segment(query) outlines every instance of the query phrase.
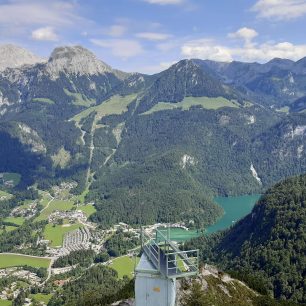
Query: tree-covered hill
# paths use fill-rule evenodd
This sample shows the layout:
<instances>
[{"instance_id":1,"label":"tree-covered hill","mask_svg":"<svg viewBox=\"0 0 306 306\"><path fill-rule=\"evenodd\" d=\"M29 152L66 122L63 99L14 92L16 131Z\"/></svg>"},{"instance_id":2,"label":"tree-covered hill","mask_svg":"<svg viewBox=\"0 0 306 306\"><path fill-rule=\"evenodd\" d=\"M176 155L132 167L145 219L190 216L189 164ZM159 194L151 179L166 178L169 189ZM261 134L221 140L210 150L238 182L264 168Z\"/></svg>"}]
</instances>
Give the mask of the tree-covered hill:
<instances>
[{"instance_id":1,"label":"tree-covered hill","mask_svg":"<svg viewBox=\"0 0 306 306\"><path fill-rule=\"evenodd\" d=\"M137 73L129 74L114 69L99 60L89 51L79 46L55 48L48 61L16 69L8 69L0 73L0 140L7 145L0 147L1 159L6 162L0 165L0 171L20 173L22 177L19 188L24 188L36 182L41 189L47 189L63 180L78 182L73 192L79 194L89 189L86 200L95 202L97 213L91 217L105 226L121 221L135 224L169 220L176 221L194 221L198 225L206 225L219 215L220 211L212 202L213 194L227 195L260 192L285 177L306 172L305 142L306 128L306 115L302 113L290 114L275 111L272 104L264 104L258 90L252 91L245 84L269 73L276 79L279 69L292 69L292 74L299 74L297 67L304 63L276 61L263 65L242 63L228 64L195 60L184 60L157 74L150 76ZM168 209L167 217L163 212L163 207ZM237 77L240 83L230 82ZM144 203L145 207L140 209L139 203Z\"/></svg>"},{"instance_id":2,"label":"tree-covered hill","mask_svg":"<svg viewBox=\"0 0 306 306\"><path fill-rule=\"evenodd\" d=\"M248 282L263 292L270 292L277 299L302 303L306 303L306 263L305 259L306 249L306 174L285 180L268 189L255 206L252 212L229 230L214 236L202 238L192 242L193 246L197 245L201 247L203 259L216 262L226 270L234 271L233 275Z\"/></svg>"}]
</instances>

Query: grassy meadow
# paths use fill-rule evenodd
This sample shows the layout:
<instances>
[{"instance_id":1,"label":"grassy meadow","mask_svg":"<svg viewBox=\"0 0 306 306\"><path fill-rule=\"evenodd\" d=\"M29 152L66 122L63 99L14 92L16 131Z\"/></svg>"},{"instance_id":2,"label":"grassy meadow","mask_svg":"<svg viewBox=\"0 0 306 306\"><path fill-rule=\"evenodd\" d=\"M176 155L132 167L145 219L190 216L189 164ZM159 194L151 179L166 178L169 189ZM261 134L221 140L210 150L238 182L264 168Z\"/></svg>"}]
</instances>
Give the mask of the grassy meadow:
<instances>
[{"instance_id":1,"label":"grassy meadow","mask_svg":"<svg viewBox=\"0 0 306 306\"><path fill-rule=\"evenodd\" d=\"M101 118L106 115L117 114L121 114L127 111L128 110L128 106L136 97L136 95L121 96L117 95L116 95L105 101L103 103L96 106L90 107L76 115L71 119L79 123L80 123L81 119L85 118L91 113L95 111L97 114L98 118Z\"/></svg>"},{"instance_id":2,"label":"grassy meadow","mask_svg":"<svg viewBox=\"0 0 306 306\"><path fill-rule=\"evenodd\" d=\"M22 217L8 217L3 220L3 221L12 223L18 226L22 225L24 223L25 219Z\"/></svg>"},{"instance_id":3,"label":"grassy meadow","mask_svg":"<svg viewBox=\"0 0 306 306\"><path fill-rule=\"evenodd\" d=\"M53 247L57 247L62 246L63 242L64 236L67 232L75 230L83 226L80 224L69 224L57 225L53 226L53 224L47 224L44 231L44 238L50 241L50 245Z\"/></svg>"},{"instance_id":4,"label":"grassy meadow","mask_svg":"<svg viewBox=\"0 0 306 306\"><path fill-rule=\"evenodd\" d=\"M0 268L3 268L21 266L26 265L37 268L43 267L44 268L48 268L50 263L50 260L45 258L35 258L22 255L4 254L0 254Z\"/></svg>"},{"instance_id":5,"label":"grassy meadow","mask_svg":"<svg viewBox=\"0 0 306 306\"><path fill-rule=\"evenodd\" d=\"M74 204L72 201L62 200L53 200L46 209L44 209L41 213L36 219L36 221L47 220L49 215L53 212L57 210L62 211L67 211L72 209L73 207L74 209ZM48 203L50 200L47 202ZM47 201L46 199L45 201Z\"/></svg>"},{"instance_id":6,"label":"grassy meadow","mask_svg":"<svg viewBox=\"0 0 306 306\"><path fill-rule=\"evenodd\" d=\"M137 265L140 259L139 257L134 257L130 258L129 256L121 256L123 257L114 258L109 266L111 268L112 268L117 271L118 275L118 278L123 278L124 275L129 276L127 277L132 278L134 273L135 265Z\"/></svg>"},{"instance_id":7,"label":"grassy meadow","mask_svg":"<svg viewBox=\"0 0 306 306\"><path fill-rule=\"evenodd\" d=\"M199 106L205 109L211 109L215 110L223 107L240 108L239 104L235 101L229 100L225 98L221 97L214 98L206 97L186 97L180 102L174 103L164 102L160 102L155 105L149 110L147 112L143 113L143 115L147 115L158 111L176 109L174 108L179 108L183 110L188 110L192 107L195 106Z\"/></svg>"},{"instance_id":8,"label":"grassy meadow","mask_svg":"<svg viewBox=\"0 0 306 306\"><path fill-rule=\"evenodd\" d=\"M96 212L96 210L95 206L91 204L87 204L87 205L80 206L76 209L83 211L86 215L88 217L94 213Z\"/></svg>"}]
</instances>

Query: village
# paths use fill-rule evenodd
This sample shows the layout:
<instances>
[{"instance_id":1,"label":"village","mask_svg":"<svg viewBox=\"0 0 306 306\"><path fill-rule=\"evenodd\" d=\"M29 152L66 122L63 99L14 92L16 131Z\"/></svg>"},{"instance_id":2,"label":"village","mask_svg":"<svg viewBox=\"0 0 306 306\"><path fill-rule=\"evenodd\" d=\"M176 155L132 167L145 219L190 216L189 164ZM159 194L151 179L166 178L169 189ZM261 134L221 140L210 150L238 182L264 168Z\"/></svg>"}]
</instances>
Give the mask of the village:
<instances>
[{"instance_id":1,"label":"village","mask_svg":"<svg viewBox=\"0 0 306 306\"><path fill-rule=\"evenodd\" d=\"M65 274L78 266L75 265L57 268L52 267L53 262L60 257L68 255L73 251L86 250L92 250L97 254L106 252L105 245L106 241L119 232L127 234L138 239L140 246L141 229L132 227L125 223L121 222L108 229L102 229L96 224L89 221L89 216L82 208L85 206L90 207L94 207L94 203L81 204L77 201L73 200L70 190L75 187L75 182L63 182L59 185L53 187L50 193L43 192L43 196L48 199L48 203L41 210L41 205L39 201L35 200L13 209L10 214L11 220L20 219L28 220L32 218L40 218L43 216L42 220L46 220L52 228L60 227L66 231L63 235L62 243L58 246L52 245L51 241L42 235L37 240L36 245L44 247L44 258L49 259L50 263L47 269L47 276L42 278L37 275L34 271L30 271L21 266L17 267L8 267L0 270L0 278L8 278L12 277L14 281L10 282L0 293L0 300L11 300L17 297L22 289L20 282L24 282L30 286L40 286L45 283L54 275ZM157 223L143 228L148 233L153 233L155 229L170 226L167 224ZM60 206L51 207L52 203L58 200L58 204L74 201L73 209L64 209ZM57 286L63 286L68 280L64 279L56 279L53 283ZM130 250L126 254L131 260L139 246L135 248ZM188 230L182 223L177 223L169 225L174 228L180 228ZM103 265L112 265L117 259L111 257L108 261L104 262ZM31 299L26 299L26 305L31 305ZM71 230L75 224L79 224L79 228ZM24 245L20 247L21 251L30 245Z\"/></svg>"}]
</instances>

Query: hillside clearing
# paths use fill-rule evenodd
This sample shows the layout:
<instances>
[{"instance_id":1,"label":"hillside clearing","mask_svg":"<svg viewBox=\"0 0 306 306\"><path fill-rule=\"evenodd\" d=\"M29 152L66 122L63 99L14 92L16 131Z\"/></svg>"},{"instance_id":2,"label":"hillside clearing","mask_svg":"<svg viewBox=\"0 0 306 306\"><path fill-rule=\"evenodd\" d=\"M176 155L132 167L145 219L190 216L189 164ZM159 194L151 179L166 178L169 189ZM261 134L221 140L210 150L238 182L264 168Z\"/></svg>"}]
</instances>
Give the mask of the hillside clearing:
<instances>
[{"instance_id":1,"label":"hillside clearing","mask_svg":"<svg viewBox=\"0 0 306 306\"><path fill-rule=\"evenodd\" d=\"M10 198L13 196L11 194L2 190L0 190L0 201L3 200L5 200Z\"/></svg>"},{"instance_id":2,"label":"hillside clearing","mask_svg":"<svg viewBox=\"0 0 306 306\"><path fill-rule=\"evenodd\" d=\"M62 147L61 147L56 154L52 155L51 158L53 162L53 166L56 167L58 166L63 169L63 168L67 167L66 166L69 162L71 158L71 156L70 152L66 150Z\"/></svg>"},{"instance_id":3,"label":"hillside clearing","mask_svg":"<svg viewBox=\"0 0 306 306\"><path fill-rule=\"evenodd\" d=\"M94 213L96 212L96 210L95 206L91 204L86 204L88 205L79 206L78 209L79 210L83 211L86 215L88 217Z\"/></svg>"},{"instance_id":4,"label":"hillside clearing","mask_svg":"<svg viewBox=\"0 0 306 306\"><path fill-rule=\"evenodd\" d=\"M22 217L8 217L3 220L3 221L12 223L18 226L22 225L24 223L25 219Z\"/></svg>"},{"instance_id":5,"label":"hillside clearing","mask_svg":"<svg viewBox=\"0 0 306 306\"><path fill-rule=\"evenodd\" d=\"M33 101L31 102L39 102L49 104L54 104L56 103L52 100L48 98L35 98L31 100Z\"/></svg>"},{"instance_id":6,"label":"hillside clearing","mask_svg":"<svg viewBox=\"0 0 306 306\"><path fill-rule=\"evenodd\" d=\"M215 110L224 107L239 108L240 106L236 101L227 99L222 97L213 98L207 97L186 97L180 102L174 103L164 102L160 102L155 105L149 110L143 113L142 114L142 115L146 115L159 111L165 110L169 110L179 108L183 110L188 110L192 107L195 106L199 106L205 109L210 109Z\"/></svg>"},{"instance_id":7,"label":"hillside clearing","mask_svg":"<svg viewBox=\"0 0 306 306\"><path fill-rule=\"evenodd\" d=\"M140 259L139 257L131 257L127 256L123 256L121 257L120 257L113 259L109 266L111 268L112 268L117 271L118 275L118 278L122 279L124 275L129 276L127 277L132 278L133 276L134 270L136 266Z\"/></svg>"},{"instance_id":8,"label":"hillside clearing","mask_svg":"<svg viewBox=\"0 0 306 306\"><path fill-rule=\"evenodd\" d=\"M52 294L48 294L38 293L36 294L31 294L30 297L31 298L37 302L43 302L47 305L51 298L52 298ZM0 305L1 306L1 303Z\"/></svg>"},{"instance_id":9,"label":"hillside clearing","mask_svg":"<svg viewBox=\"0 0 306 306\"><path fill-rule=\"evenodd\" d=\"M80 123L80 120L87 117L90 113L95 112L93 111L97 112L97 116L98 118L102 118L103 116L115 114L121 114L127 111L128 110L128 106L136 97L136 95L132 95L122 96L116 95L103 102L99 105L91 107L81 112L73 117L72 120L78 122L76 123Z\"/></svg>"},{"instance_id":10,"label":"hillside clearing","mask_svg":"<svg viewBox=\"0 0 306 306\"><path fill-rule=\"evenodd\" d=\"M64 93L65 91L66 95L70 96L74 99L73 104L75 105L89 107L95 104L97 102L93 99L90 99L80 93L78 93L70 92L68 89L64 88Z\"/></svg>"},{"instance_id":11,"label":"hillside clearing","mask_svg":"<svg viewBox=\"0 0 306 306\"><path fill-rule=\"evenodd\" d=\"M1 228L0 231L0 236L4 231L4 230L8 232L12 231L18 228L14 226L4 226L4 228Z\"/></svg>"},{"instance_id":12,"label":"hillside clearing","mask_svg":"<svg viewBox=\"0 0 306 306\"><path fill-rule=\"evenodd\" d=\"M57 210L60 211L66 211L70 210L74 207L74 203L70 201L60 200L53 200L46 209L44 209L41 213L36 219L36 221L47 220L49 216L52 212Z\"/></svg>"},{"instance_id":13,"label":"hillside clearing","mask_svg":"<svg viewBox=\"0 0 306 306\"><path fill-rule=\"evenodd\" d=\"M12 301L6 300L4 300L0 299L0 306L11 306L12 305Z\"/></svg>"},{"instance_id":14,"label":"hillside clearing","mask_svg":"<svg viewBox=\"0 0 306 306\"><path fill-rule=\"evenodd\" d=\"M19 173L3 172L5 173L0 173L0 175L2 178L3 184L8 186L9 187L14 187L19 184L19 183L21 179L21 175Z\"/></svg>"}]
</instances>

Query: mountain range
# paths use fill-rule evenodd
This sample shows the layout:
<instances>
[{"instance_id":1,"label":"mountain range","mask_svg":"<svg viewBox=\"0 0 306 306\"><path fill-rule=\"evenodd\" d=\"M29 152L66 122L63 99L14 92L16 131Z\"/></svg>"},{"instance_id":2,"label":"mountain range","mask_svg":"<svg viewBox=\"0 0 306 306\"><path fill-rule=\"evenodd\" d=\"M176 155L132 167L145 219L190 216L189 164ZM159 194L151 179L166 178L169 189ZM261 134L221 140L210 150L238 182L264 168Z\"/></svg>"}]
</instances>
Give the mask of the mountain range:
<instances>
[{"instance_id":1,"label":"mountain range","mask_svg":"<svg viewBox=\"0 0 306 306\"><path fill-rule=\"evenodd\" d=\"M201 260L221 266L234 277L246 282L251 288L235 280L228 284L229 276L216 271L217 278L212 275L200 275L197 281L181 284L183 297L193 305L195 300L201 305L209 302L242 305L286 305L305 302L305 236L305 178L306 166L306 58L296 61L275 58L267 63L220 62L196 59L181 60L165 70L153 75L120 71L99 60L92 52L81 46L65 46L55 48L47 60L17 46L7 45L0 47L0 174L9 173L18 174L20 181L17 186L0 188L13 194L13 198L6 198L1 202L0 219L4 222L14 208L21 203L18 199L37 199L40 194L49 194L52 202L55 198L56 186L69 186L68 195L75 194L73 207L86 203L94 203L89 219L98 224L97 230L108 229L121 222L137 227L160 222L183 222L187 227L202 229L215 222L223 213L222 208L215 204L213 197L258 193L263 195L250 214L226 231L192 240L183 247L200 248ZM103 303L131 297L134 284L126 279L118 280L116 272L102 265L83 270L82 278L77 277L54 295L48 305L65 305L79 303ZM38 222L35 215L23 225L1 235L3 251L44 252L43 248L37 249L37 237L47 224L47 220ZM266 295L274 296L285 303L270 300ZM35 247L22 251L22 246L28 244ZM47 207L37 205L42 212Z\"/></svg>"},{"instance_id":2,"label":"mountain range","mask_svg":"<svg viewBox=\"0 0 306 306\"><path fill-rule=\"evenodd\" d=\"M84 193L88 201L94 201L98 211L91 218L105 226L121 221L133 224L172 221L181 221L202 226L212 223L223 211L211 202L213 195L231 195L245 193L260 192L285 177L306 172L305 144L306 126L305 103L306 97L306 57L296 62L284 59L275 59L265 64L235 62L227 63L196 59L182 60L162 72L152 75L123 72L112 68L100 60L90 51L80 46L57 47L46 61L19 47L10 45L0 47L1 61L0 86L0 140L7 145L0 148L1 172L17 172L23 176L18 188L24 188L36 182L43 190L63 180L72 180L78 183L73 192L79 194Z\"/></svg>"}]
</instances>

